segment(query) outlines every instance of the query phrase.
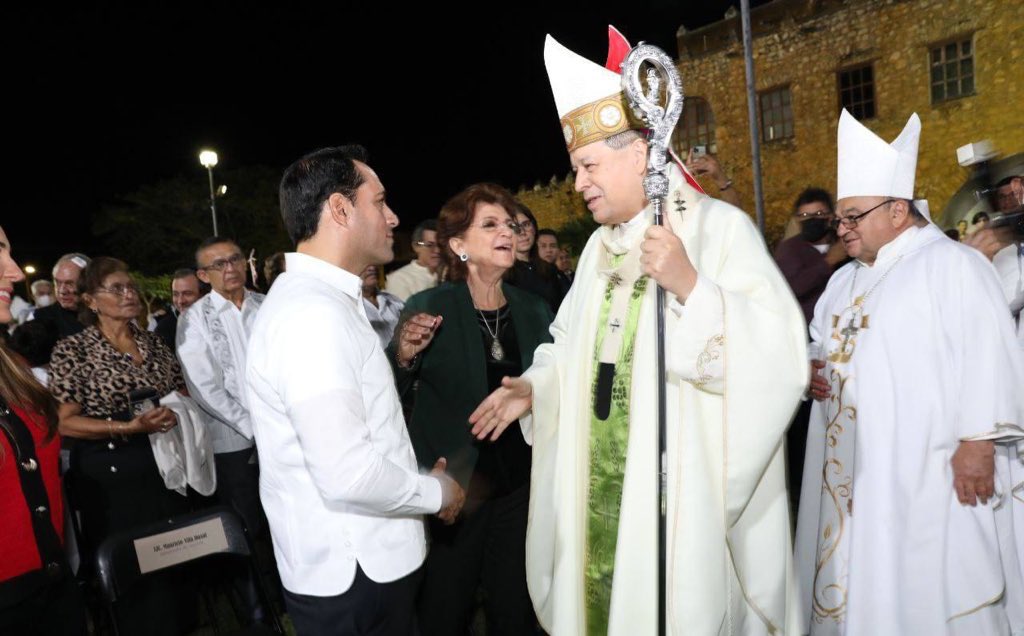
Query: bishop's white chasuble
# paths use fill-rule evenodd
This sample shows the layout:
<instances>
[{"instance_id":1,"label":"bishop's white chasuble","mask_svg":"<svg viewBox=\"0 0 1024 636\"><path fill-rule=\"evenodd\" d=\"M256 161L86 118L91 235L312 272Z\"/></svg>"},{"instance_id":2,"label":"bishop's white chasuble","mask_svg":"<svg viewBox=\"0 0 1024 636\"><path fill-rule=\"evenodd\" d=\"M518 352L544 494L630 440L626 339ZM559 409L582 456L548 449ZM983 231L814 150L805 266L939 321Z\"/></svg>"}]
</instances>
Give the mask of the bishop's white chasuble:
<instances>
[{"instance_id":1,"label":"bishop's white chasuble","mask_svg":"<svg viewBox=\"0 0 1024 636\"><path fill-rule=\"evenodd\" d=\"M666 210L700 276L684 307L670 294L666 313L668 433L668 633L692 635L795 633L789 516L781 440L807 381L806 337L799 307L746 213L689 188L673 165ZM610 268L628 268L627 258L653 217L649 208L628 227L598 229L581 256L574 284L552 325L553 343L537 348L533 366L523 374L533 385L532 430L525 431L534 448L527 550L527 583L542 626L554 636L593 633L587 612L601 602L608 605L607 634L628 636L657 633L657 414L653 284L628 286L625 300L640 293L636 319L628 301L619 317ZM609 561L595 551L590 472L595 461L615 461L621 442L601 457L592 456L593 440L602 436L595 413L599 362L616 361L616 379L628 364L629 382L613 382L610 419L627 412L628 427L617 427L625 442L614 554ZM599 477L618 498L615 471L603 470ZM599 588L607 579L606 563L612 563L610 599L605 602ZM625 335L622 347L608 346L614 335L633 330Z\"/></svg>"},{"instance_id":2,"label":"bishop's white chasuble","mask_svg":"<svg viewBox=\"0 0 1024 636\"><path fill-rule=\"evenodd\" d=\"M803 633L827 636L870 634L949 634L1002 635L1023 629L1024 599L1012 521L1012 497L1004 446L997 451L997 496L986 505L962 506L955 497L950 460L961 440L995 440L1006 446L1023 437L1021 388L1024 384L1024 366L992 267L978 252L949 240L933 225L908 229L881 249L872 267L854 261L835 273L819 301L811 327L812 356L827 360L823 375L831 384L831 398L814 404L809 430L796 542Z\"/></svg>"}]
</instances>

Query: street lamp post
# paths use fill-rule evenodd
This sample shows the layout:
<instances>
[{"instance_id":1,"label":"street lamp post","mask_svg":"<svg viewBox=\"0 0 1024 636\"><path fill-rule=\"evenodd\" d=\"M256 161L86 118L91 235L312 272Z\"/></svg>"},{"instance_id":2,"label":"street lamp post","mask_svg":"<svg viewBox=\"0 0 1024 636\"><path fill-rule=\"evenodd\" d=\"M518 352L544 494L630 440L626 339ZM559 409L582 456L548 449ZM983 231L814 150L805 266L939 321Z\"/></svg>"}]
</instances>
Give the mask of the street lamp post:
<instances>
[{"instance_id":1,"label":"street lamp post","mask_svg":"<svg viewBox=\"0 0 1024 636\"><path fill-rule=\"evenodd\" d=\"M33 303L34 301L31 292L31 279L34 274L36 274L37 270L34 265L28 264L23 269L25 275L24 282L26 294L26 299Z\"/></svg>"},{"instance_id":2,"label":"street lamp post","mask_svg":"<svg viewBox=\"0 0 1024 636\"><path fill-rule=\"evenodd\" d=\"M211 150L202 150L199 155L199 160L202 166L208 170L210 194L210 203L214 237L218 235L217 226L216 201L216 194L214 186L213 171L213 167L217 165L218 161L218 156L216 152Z\"/></svg>"}]
</instances>

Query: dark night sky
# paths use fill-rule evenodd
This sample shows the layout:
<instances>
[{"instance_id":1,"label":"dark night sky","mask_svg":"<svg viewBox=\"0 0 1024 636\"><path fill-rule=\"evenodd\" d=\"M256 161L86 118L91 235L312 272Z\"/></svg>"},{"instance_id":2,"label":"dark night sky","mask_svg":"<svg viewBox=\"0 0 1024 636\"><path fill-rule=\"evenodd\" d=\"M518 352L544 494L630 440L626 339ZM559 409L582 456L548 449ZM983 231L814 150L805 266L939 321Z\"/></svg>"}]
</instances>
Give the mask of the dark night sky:
<instances>
[{"instance_id":1,"label":"dark night sky","mask_svg":"<svg viewBox=\"0 0 1024 636\"><path fill-rule=\"evenodd\" d=\"M196 155L204 145L218 150L222 167L263 164L279 169L314 148L349 142L362 142L387 188L392 206L407 226L434 214L445 199L469 183L491 179L512 188L566 173L569 167L543 65L543 37L548 31L568 47L600 63L604 61L607 23L614 23L634 44L642 38L676 56L675 33L682 23L691 29L720 18L730 2L632 2L605 10L589 2L570 12L525 8L498 11L481 2L459 17L420 9L411 12L389 2L384 10L354 14L339 2L331 8L291 6L255 10L247 3L162 3L162 8L70 10L7 15L4 50L9 73L5 100L8 199L1 220L20 262L47 266L59 253L75 249L93 253L98 247L91 233L92 213L146 183L182 174L206 179Z\"/></svg>"}]
</instances>

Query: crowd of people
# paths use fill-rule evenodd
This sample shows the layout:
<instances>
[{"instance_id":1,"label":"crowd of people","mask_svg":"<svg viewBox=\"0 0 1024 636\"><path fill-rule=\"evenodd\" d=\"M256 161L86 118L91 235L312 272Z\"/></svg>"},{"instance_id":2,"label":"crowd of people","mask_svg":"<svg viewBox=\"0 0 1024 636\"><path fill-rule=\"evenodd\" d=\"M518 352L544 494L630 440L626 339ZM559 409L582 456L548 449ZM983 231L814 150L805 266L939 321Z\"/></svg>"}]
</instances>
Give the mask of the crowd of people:
<instances>
[{"instance_id":1,"label":"crowd of people","mask_svg":"<svg viewBox=\"0 0 1024 636\"><path fill-rule=\"evenodd\" d=\"M250 279L243 245L215 235L196 246L193 265L173 272L168 310L147 314L128 262L72 252L56 260L50 281L34 281L29 301L15 298L24 275L12 257L12 238L0 231L0 322L12 328L0 351L0 531L0 634L82 634L89 623L82 582L93 578L95 550L112 534L219 503L238 513L266 569L231 575L248 623L268 620L256 586L276 588L297 634L463 635L482 614L487 634L655 634L659 568L667 569L666 616L672 634L1011 634L1024 630L1024 374L1024 246L1012 229L975 216L971 235L949 240L914 193L920 122L915 114L890 145L843 111L838 126L838 193L810 186L795 197L790 234L769 253L713 154L669 163L664 226L657 226L643 186L650 146L623 100L617 63L594 64L548 38L545 61L578 190L599 226L573 264L565 248L510 191L493 183L470 184L412 231L413 261L386 274L399 221L363 147L323 147L286 168L279 189L282 218L295 249L266 259L263 282ZM196 627L196 587L172 571L136 587L117 610L121 634L180 634ZM657 391L667 401L666 557L657 554ZM170 435L200 441L184 450L210 469L172 480L160 441ZM998 181L996 214L1022 210L1024 169ZM654 287L666 290L665 352L654 350ZM653 382L658 355L665 355L666 377ZM693 175L716 184L718 197L708 196ZM630 48L614 31L612 52ZM198 427L203 435L181 437L183 427Z\"/></svg>"}]
</instances>

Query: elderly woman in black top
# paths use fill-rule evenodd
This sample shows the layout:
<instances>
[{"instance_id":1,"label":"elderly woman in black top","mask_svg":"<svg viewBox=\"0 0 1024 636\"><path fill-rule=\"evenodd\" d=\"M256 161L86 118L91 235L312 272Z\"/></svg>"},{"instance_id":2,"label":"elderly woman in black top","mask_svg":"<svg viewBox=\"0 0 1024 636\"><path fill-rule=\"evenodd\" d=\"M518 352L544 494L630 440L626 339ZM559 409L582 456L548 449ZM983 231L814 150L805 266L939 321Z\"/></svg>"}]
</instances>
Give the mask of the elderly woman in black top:
<instances>
[{"instance_id":1,"label":"elderly woman in black top","mask_svg":"<svg viewBox=\"0 0 1024 636\"><path fill-rule=\"evenodd\" d=\"M450 281L409 298L404 319L389 350L400 392L418 381L415 406L410 419L410 434L419 464L427 469L445 457L448 471L468 493L461 517L450 527L435 519L430 520L432 538L419 605L420 632L437 636L466 634L478 585L484 589L489 635L532 633L536 625L525 582L525 545L531 454L518 426L495 440L478 440L471 434L467 416L507 376L517 376L531 364L534 348L550 339L547 331L553 316L543 300L502 281L514 262L515 239L519 229L512 215L516 204L504 187L477 183L445 203L438 220L437 237L449 266Z\"/></svg>"},{"instance_id":2,"label":"elderly woman in black top","mask_svg":"<svg viewBox=\"0 0 1024 636\"><path fill-rule=\"evenodd\" d=\"M147 435L168 430L178 424L175 414L167 408L157 407L137 415L131 411L132 401L144 392L157 398L175 390L184 391L184 379L177 359L158 336L138 327L135 321L142 309L138 290L124 262L102 256L92 260L79 277L83 321L89 325L83 332L59 341L51 357L50 390L58 402L60 434L73 440L69 486L72 506L79 510L86 551L93 550L111 533L162 519L187 510L186 498L167 489L159 473ZM172 630L173 616L160 611L167 604L156 602L135 618L150 617L136 627L152 634L154 629ZM133 623L131 608L124 617L129 626Z\"/></svg>"}]
</instances>

